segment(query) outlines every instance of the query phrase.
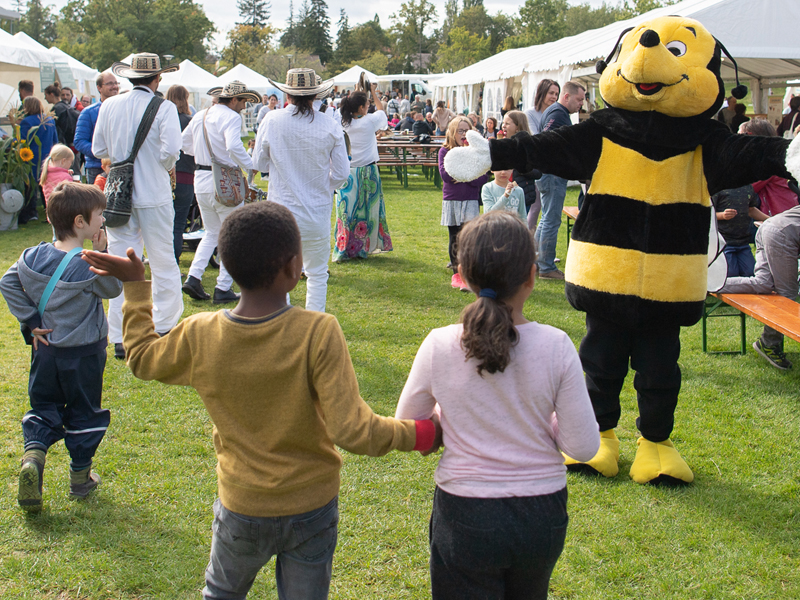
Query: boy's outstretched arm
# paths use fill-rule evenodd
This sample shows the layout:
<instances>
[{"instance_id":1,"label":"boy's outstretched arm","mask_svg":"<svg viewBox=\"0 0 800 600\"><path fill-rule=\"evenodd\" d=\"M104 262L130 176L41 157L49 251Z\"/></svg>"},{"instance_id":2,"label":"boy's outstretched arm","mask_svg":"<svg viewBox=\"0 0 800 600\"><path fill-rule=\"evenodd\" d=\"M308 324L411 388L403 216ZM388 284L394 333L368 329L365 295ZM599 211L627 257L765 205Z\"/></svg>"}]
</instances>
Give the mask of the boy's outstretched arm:
<instances>
[{"instance_id":1,"label":"boy's outstretched arm","mask_svg":"<svg viewBox=\"0 0 800 600\"><path fill-rule=\"evenodd\" d=\"M152 315L152 302L150 281L145 281L145 267L133 249L129 247L126 258L87 250L83 250L83 258L90 266L92 272L102 276L112 276L124 282L125 301L123 305L123 343L125 347L128 366L136 377L145 380L157 380L168 384L189 385L191 353L187 351L186 327L180 322L169 335L161 337L155 331Z\"/></svg>"}]
</instances>

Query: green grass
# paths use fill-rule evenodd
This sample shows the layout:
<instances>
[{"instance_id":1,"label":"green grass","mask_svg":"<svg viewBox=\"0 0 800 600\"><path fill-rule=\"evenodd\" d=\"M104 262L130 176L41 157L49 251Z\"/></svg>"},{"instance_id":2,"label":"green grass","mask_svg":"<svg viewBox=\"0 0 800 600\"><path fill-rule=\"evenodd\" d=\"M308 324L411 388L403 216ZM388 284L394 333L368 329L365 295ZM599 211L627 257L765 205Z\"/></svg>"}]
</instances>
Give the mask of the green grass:
<instances>
[{"instance_id":1,"label":"green grass","mask_svg":"<svg viewBox=\"0 0 800 600\"><path fill-rule=\"evenodd\" d=\"M684 490L635 485L627 475L635 453L635 395L630 376L623 390L620 475L610 480L569 475L571 521L566 547L551 580L552 599L787 599L800 597L800 444L798 433L800 355L797 344L787 341L787 353L798 366L788 373L777 372L751 351L745 356L714 356L701 353L699 324L682 332L683 384L673 439L695 473L696 482ZM38 517L24 514L16 504L17 475L22 446L20 420L28 408L27 385L29 353L5 304L0 309L0 442L3 456L0 466L0 596L4 599L166 599L199 597L211 539L212 504L217 490L210 421L194 390L135 380L122 362L108 358L103 404L112 411L111 426L94 462L104 484L85 502L68 501L68 457L62 444L52 447L44 477L45 509ZM395 251L364 260L332 265L327 308L342 323L364 396L378 414L392 415L416 350L430 329L455 322L470 297L449 288L446 228L439 226L441 194L421 176L411 177L408 191L388 175L384 177L388 219ZM396 453L376 460L345 453L340 499L341 521L330 597L337 599L420 599L429 597L427 531L437 456ZM560 282L540 281L526 306L527 317L565 329L577 346L585 330L583 315L567 305ZM7 268L25 247L50 238L49 229L40 222L0 235L0 268ZM717 319L710 322L712 348L736 349L738 320ZM260 573L249 598L277 598L272 565ZM186 299L186 316L212 306ZM292 294L293 304L304 305L304 282ZM748 341L753 342L761 327L748 319ZM565 230L562 226L558 256L566 256ZM203 283L210 290L217 272L208 270ZM183 254L180 267L185 275L193 255Z\"/></svg>"}]
</instances>

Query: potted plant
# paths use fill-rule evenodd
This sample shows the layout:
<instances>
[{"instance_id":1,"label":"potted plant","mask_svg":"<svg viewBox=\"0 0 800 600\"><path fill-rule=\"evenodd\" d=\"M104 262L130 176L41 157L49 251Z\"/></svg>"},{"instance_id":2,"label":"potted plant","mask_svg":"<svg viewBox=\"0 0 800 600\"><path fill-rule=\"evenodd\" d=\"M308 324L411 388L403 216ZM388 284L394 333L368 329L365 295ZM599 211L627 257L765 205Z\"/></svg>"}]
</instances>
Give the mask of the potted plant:
<instances>
[{"instance_id":1,"label":"potted plant","mask_svg":"<svg viewBox=\"0 0 800 600\"><path fill-rule=\"evenodd\" d=\"M24 196L26 187L38 185L32 174L32 161L34 157L34 153L30 146L35 143L40 149L41 145L36 135L39 126L30 128L24 141L20 136L18 123L24 116L20 110L12 110L9 116L14 134L0 141L0 231L17 228L17 218L22 207L21 200Z\"/></svg>"}]
</instances>

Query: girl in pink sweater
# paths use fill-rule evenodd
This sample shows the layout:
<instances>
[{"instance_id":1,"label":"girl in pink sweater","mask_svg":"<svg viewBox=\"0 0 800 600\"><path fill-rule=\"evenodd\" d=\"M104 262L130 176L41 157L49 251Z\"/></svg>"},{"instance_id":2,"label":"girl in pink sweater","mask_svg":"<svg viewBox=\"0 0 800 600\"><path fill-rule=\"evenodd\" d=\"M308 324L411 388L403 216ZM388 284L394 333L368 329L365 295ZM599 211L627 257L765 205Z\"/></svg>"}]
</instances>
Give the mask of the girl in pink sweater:
<instances>
[{"instance_id":1,"label":"girl in pink sweater","mask_svg":"<svg viewBox=\"0 0 800 600\"><path fill-rule=\"evenodd\" d=\"M74 154L70 148L62 144L57 144L53 146L48 158L44 161L40 177L40 184L42 188L46 205L49 200L51 194L57 184L63 181L73 181L73 176L70 167L74 160Z\"/></svg>"},{"instance_id":2,"label":"girl in pink sweater","mask_svg":"<svg viewBox=\"0 0 800 600\"><path fill-rule=\"evenodd\" d=\"M424 419L439 411L445 448L435 474L436 485L430 531L432 595L434 600L462 598L533 598L546 600L551 572L563 548L567 524L566 470L561 452L591 459L599 449L599 433L575 346L563 331L525 319L522 307L534 288L535 255L531 233L519 218L505 211L493 211L468 222L458 236L458 270L477 299L463 310L460 323L432 331L421 345L398 404L396 417Z\"/></svg>"}]
</instances>

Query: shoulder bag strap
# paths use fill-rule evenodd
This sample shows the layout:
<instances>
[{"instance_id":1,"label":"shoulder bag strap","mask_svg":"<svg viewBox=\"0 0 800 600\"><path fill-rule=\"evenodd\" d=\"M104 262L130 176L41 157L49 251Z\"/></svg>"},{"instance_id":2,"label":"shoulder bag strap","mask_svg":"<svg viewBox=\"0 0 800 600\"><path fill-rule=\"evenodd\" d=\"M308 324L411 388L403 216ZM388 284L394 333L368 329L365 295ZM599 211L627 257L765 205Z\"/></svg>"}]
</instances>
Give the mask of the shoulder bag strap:
<instances>
[{"instance_id":1,"label":"shoulder bag strap","mask_svg":"<svg viewBox=\"0 0 800 600\"><path fill-rule=\"evenodd\" d=\"M84 248L78 247L68 251L51 277L43 293L38 306L38 312L41 318L42 317L50 297L67 266L74 256L81 252Z\"/></svg>"},{"instance_id":2,"label":"shoulder bag strap","mask_svg":"<svg viewBox=\"0 0 800 600\"><path fill-rule=\"evenodd\" d=\"M143 143L147 136L159 109L164 99L154 95L147 107L138 128L130 157L128 158L128 162L134 162Z\"/></svg>"},{"instance_id":3,"label":"shoulder bag strap","mask_svg":"<svg viewBox=\"0 0 800 600\"><path fill-rule=\"evenodd\" d=\"M210 157L212 164L215 162L220 163L214 157L210 144L206 127L206 119L209 109L207 109L204 115L203 120L203 130L204 138Z\"/></svg>"}]
</instances>

